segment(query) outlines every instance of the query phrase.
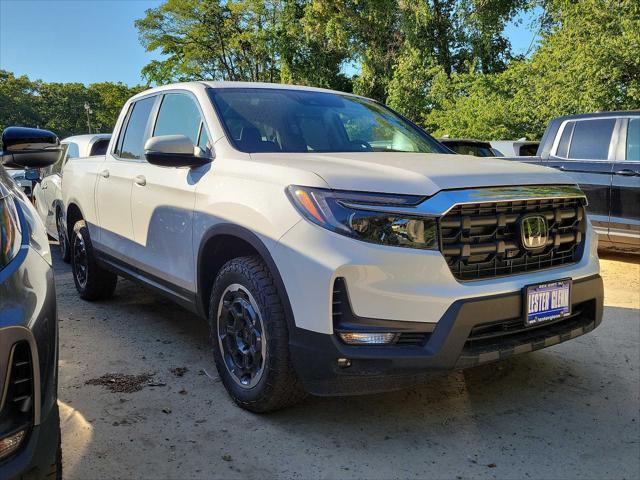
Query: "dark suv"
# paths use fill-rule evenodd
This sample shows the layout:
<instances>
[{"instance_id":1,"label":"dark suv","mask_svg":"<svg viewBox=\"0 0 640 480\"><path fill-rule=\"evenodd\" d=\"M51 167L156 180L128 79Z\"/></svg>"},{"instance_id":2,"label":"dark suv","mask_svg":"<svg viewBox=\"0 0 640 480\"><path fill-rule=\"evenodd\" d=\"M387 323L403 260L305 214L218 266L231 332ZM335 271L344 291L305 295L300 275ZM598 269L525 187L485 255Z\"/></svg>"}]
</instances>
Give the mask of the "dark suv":
<instances>
[{"instance_id":1,"label":"dark suv","mask_svg":"<svg viewBox=\"0 0 640 480\"><path fill-rule=\"evenodd\" d=\"M57 403L57 383L58 331L54 282L48 239L43 226L29 200L7 173L3 166L29 169L27 174L35 180L37 169L56 162L60 154L60 143L53 133L37 129L7 128L2 135L3 149L0 167L0 479L25 478L61 478L61 457L59 415Z\"/></svg>"},{"instance_id":2,"label":"dark suv","mask_svg":"<svg viewBox=\"0 0 640 480\"><path fill-rule=\"evenodd\" d=\"M538 150L538 156L524 161L553 167L569 173L587 195L589 215L599 235L601 246L640 252L640 110L620 112L604 112L560 117L552 120L547 127Z\"/></svg>"}]
</instances>

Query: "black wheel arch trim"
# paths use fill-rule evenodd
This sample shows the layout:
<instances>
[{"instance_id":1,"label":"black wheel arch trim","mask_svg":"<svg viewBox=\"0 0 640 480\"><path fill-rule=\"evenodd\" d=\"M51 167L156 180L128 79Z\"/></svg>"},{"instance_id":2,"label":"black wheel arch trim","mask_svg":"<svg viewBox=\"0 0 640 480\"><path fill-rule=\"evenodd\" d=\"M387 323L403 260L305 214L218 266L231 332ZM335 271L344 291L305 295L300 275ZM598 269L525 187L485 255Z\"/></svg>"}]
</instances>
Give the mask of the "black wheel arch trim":
<instances>
[{"instance_id":1,"label":"black wheel arch trim","mask_svg":"<svg viewBox=\"0 0 640 480\"><path fill-rule=\"evenodd\" d=\"M199 314L205 318L208 316L208 312L204 311L205 299L207 299L211 292L205 292L201 284L200 269L202 265L202 257L205 247L209 241L218 236L229 236L236 237L246 242L255 249L267 265L272 275L285 310L285 315L290 333L296 328L294 316L284 282L277 266L270 252L261 239L249 229L233 223L222 223L213 226L205 232L200 241L196 265L197 283L196 301Z\"/></svg>"}]
</instances>

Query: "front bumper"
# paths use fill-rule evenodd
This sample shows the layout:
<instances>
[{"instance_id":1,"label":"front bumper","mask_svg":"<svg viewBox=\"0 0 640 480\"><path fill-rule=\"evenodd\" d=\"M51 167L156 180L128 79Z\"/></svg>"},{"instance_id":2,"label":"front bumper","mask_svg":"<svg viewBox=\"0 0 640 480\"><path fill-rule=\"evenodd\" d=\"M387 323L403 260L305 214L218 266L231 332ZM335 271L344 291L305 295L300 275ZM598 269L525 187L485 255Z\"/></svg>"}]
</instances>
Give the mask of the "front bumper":
<instances>
[{"instance_id":1,"label":"front bumper","mask_svg":"<svg viewBox=\"0 0 640 480\"><path fill-rule=\"evenodd\" d=\"M56 471L56 464L60 440L60 423L58 407L56 403L39 425L32 428L26 440L16 454L9 458L6 463L0 463L0 479L11 479L30 480L56 478L52 473Z\"/></svg>"},{"instance_id":2,"label":"front bumper","mask_svg":"<svg viewBox=\"0 0 640 480\"><path fill-rule=\"evenodd\" d=\"M0 437L4 437L17 430L27 429L27 435L18 449L6 458L0 460L0 478L43 478L48 474L59 444L59 422L57 402L57 374L58 344L56 303L53 270L47 261L30 246L26 238L23 246L16 257L0 272ZM15 355L19 348L23 357L17 361Z\"/></svg>"},{"instance_id":3,"label":"front bumper","mask_svg":"<svg viewBox=\"0 0 640 480\"><path fill-rule=\"evenodd\" d=\"M463 368L503 359L515 354L529 352L560 343L591 331L601 323L603 308L603 283L599 275L574 281L572 295L574 316L563 320L530 328L519 328L500 334L501 325L511 325L523 316L523 292L519 290L508 293L460 300L454 302L433 328L425 324L425 340L421 345L351 346L342 343L336 335L313 332L296 327L290 335L290 344L294 365L307 390L315 395L347 395L379 392L408 387L425 380L432 371ZM476 335L477 327L482 325L485 333L493 329L494 335ZM349 368L340 368L338 358L349 359ZM393 331L402 322L392 321L388 328ZM375 328L384 328L384 321L375 320Z\"/></svg>"}]
</instances>

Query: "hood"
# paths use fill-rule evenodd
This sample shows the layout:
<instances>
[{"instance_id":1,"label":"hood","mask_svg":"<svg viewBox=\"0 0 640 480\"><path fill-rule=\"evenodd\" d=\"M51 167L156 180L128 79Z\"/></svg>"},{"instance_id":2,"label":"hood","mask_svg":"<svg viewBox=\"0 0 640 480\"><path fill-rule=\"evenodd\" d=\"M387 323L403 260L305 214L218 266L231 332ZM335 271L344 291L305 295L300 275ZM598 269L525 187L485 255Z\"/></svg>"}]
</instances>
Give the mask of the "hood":
<instances>
[{"instance_id":1,"label":"hood","mask_svg":"<svg viewBox=\"0 0 640 480\"><path fill-rule=\"evenodd\" d=\"M310 171L321 177L331 189L389 193L411 194L431 196L441 190L483 187L522 185L559 184L575 184L569 177L553 169L514 161L452 154L429 154L385 152L321 154L307 153L252 153L250 158L261 163L270 163Z\"/></svg>"}]
</instances>

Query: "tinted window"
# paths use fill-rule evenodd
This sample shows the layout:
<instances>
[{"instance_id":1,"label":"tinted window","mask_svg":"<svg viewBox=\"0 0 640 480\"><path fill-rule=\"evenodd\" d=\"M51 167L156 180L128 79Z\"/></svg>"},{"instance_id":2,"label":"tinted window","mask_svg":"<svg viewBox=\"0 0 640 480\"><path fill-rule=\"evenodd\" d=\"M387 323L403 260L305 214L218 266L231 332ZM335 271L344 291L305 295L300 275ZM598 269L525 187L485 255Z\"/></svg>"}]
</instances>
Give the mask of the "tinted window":
<instances>
[{"instance_id":1,"label":"tinted window","mask_svg":"<svg viewBox=\"0 0 640 480\"><path fill-rule=\"evenodd\" d=\"M627 138L626 159L634 161L640 161L640 118L635 118L629 120L627 131Z\"/></svg>"},{"instance_id":2,"label":"tinted window","mask_svg":"<svg viewBox=\"0 0 640 480\"><path fill-rule=\"evenodd\" d=\"M611 138L615 124L615 119L602 119L600 120L586 120L576 122L569 152L569 158L576 159L584 159L605 160L608 158L608 154Z\"/></svg>"},{"instance_id":3,"label":"tinted window","mask_svg":"<svg viewBox=\"0 0 640 480\"><path fill-rule=\"evenodd\" d=\"M104 155L106 154L110 139L103 139L97 141L92 145L90 153L90 156Z\"/></svg>"},{"instance_id":4,"label":"tinted window","mask_svg":"<svg viewBox=\"0 0 640 480\"><path fill-rule=\"evenodd\" d=\"M198 144L199 130L200 132L201 117L200 112L195 102L188 95L182 94L167 94L163 98L154 131L154 136L169 135L184 135L191 139L194 145Z\"/></svg>"},{"instance_id":5,"label":"tinted window","mask_svg":"<svg viewBox=\"0 0 640 480\"><path fill-rule=\"evenodd\" d=\"M278 89L229 88L209 91L211 98L232 141L239 150L249 152L350 152L375 151L428 152L450 153L431 137L382 105L362 98L325 92Z\"/></svg>"},{"instance_id":6,"label":"tinted window","mask_svg":"<svg viewBox=\"0 0 640 480\"><path fill-rule=\"evenodd\" d=\"M492 157L496 155L487 143L487 145L480 143L449 142L447 142L444 144L459 154L476 156L483 157Z\"/></svg>"},{"instance_id":7,"label":"tinted window","mask_svg":"<svg viewBox=\"0 0 640 480\"><path fill-rule=\"evenodd\" d=\"M568 154L568 149L571 138L575 124L574 122L568 122L565 126L561 137L558 146L556 154L558 157L567 158Z\"/></svg>"},{"instance_id":8,"label":"tinted window","mask_svg":"<svg viewBox=\"0 0 640 480\"><path fill-rule=\"evenodd\" d=\"M146 133L149 116L152 108L155 101L155 97L149 97L135 103L128 122L122 143L121 149L119 156L126 159L138 159L142 158L144 143L146 140Z\"/></svg>"},{"instance_id":9,"label":"tinted window","mask_svg":"<svg viewBox=\"0 0 640 480\"><path fill-rule=\"evenodd\" d=\"M537 153L538 148L538 144L525 144L520 147L520 151L519 152L520 156L535 156Z\"/></svg>"}]
</instances>

